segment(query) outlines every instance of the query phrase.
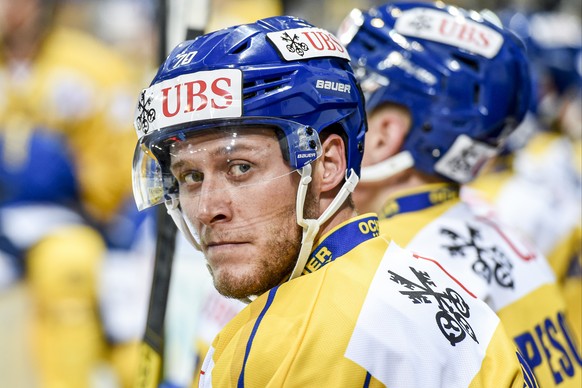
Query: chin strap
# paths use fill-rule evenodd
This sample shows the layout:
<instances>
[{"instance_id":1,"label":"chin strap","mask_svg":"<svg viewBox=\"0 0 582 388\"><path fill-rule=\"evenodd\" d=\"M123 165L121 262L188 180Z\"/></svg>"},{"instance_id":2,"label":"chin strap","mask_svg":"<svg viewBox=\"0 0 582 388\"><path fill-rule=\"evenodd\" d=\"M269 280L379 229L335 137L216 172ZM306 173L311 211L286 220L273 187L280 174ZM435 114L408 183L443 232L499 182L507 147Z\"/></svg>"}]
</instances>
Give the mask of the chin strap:
<instances>
[{"instance_id":1,"label":"chin strap","mask_svg":"<svg viewBox=\"0 0 582 388\"><path fill-rule=\"evenodd\" d=\"M349 169L349 176L346 170L346 180L339 192L328 207L318 219L304 219L304 206L309 184L311 181L312 167L309 163L299 171L301 178L297 194L296 203L297 224L303 228L303 234L301 247L296 264L289 279L289 281L301 275L313 247L314 241L318 233L321 226L338 210L348 197L354 190L359 180L358 176L353 169Z\"/></svg>"},{"instance_id":2,"label":"chin strap","mask_svg":"<svg viewBox=\"0 0 582 388\"><path fill-rule=\"evenodd\" d=\"M191 231L192 230L183 216L179 208L179 200L174 198L165 201L165 205L168 213L171 217L179 230L192 245L199 251L201 251L200 245L193 235Z\"/></svg>"},{"instance_id":3,"label":"chin strap","mask_svg":"<svg viewBox=\"0 0 582 388\"><path fill-rule=\"evenodd\" d=\"M393 176L396 174L414 166L414 159L409 151L401 151L401 152L381 162L371 166L361 168L361 182L378 182Z\"/></svg>"}]
</instances>

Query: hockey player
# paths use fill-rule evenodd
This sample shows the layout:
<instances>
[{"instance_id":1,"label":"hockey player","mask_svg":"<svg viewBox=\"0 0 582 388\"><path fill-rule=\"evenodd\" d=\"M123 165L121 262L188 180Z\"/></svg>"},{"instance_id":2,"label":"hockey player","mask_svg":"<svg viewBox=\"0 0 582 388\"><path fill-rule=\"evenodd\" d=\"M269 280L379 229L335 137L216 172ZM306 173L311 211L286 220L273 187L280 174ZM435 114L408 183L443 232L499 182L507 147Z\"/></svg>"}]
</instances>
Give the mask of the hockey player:
<instances>
[{"instance_id":1,"label":"hockey player","mask_svg":"<svg viewBox=\"0 0 582 388\"><path fill-rule=\"evenodd\" d=\"M216 336L201 371L201 386L417 386L421 387L524 386L524 380L514 348L493 312L431 259L412 255L378 233L376 214L357 215L349 197L358 181L366 125L363 101L344 48L332 34L297 18L281 16L216 31L177 46L162 65L153 81L139 98L135 123L139 138L134 159L134 191L139 209L164 203L184 235L204 252L215 287L224 295L251 302Z\"/></svg>"},{"instance_id":2,"label":"hockey player","mask_svg":"<svg viewBox=\"0 0 582 388\"><path fill-rule=\"evenodd\" d=\"M436 257L445 268L496 311L535 374L540 386L579 386L582 375L581 359L565 319L565 304L551 269L543 255L519 240L515 233L501 226L485 213L479 213L458 198L461 184L471 181L508 135L522 119L527 109L530 95L530 79L524 50L516 36L484 19L479 13L437 3L395 2L364 11L353 10L341 27L340 39L345 43L365 95L369 124L362 170L362 181L354 196L358 209L379 212L381 231L414 252Z\"/></svg>"}]
</instances>

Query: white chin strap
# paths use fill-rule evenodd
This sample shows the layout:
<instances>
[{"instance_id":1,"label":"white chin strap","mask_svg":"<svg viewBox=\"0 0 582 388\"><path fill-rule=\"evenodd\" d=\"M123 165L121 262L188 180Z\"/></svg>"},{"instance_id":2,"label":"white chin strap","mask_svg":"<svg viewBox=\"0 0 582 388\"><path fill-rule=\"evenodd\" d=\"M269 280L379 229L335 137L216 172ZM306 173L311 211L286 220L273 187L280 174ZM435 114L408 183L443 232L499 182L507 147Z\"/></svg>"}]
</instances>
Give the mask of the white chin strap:
<instances>
[{"instance_id":1,"label":"white chin strap","mask_svg":"<svg viewBox=\"0 0 582 388\"><path fill-rule=\"evenodd\" d=\"M191 244L199 251L201 251L200 245L192 233L190 228L187 222L183 216L179 208L179 199L171 199L164 202L168 213L172 218L177 227L180 231Z\"/></svg>"},{"instance_id":2,"label":"white chin strap","mask_svg":"<svg viewBox=\"0 0 582 388\"><path fill-rule=\"evenodd\" d=\"M409 151L401 151L401 152L381 162L371 166L361 168L361 176L360 180L363 182L379 182L391 177L409 168L414 166L414 159Z\"/></svg>"},{"instance_id":3,"label":"white chin strap","mask_svg":"<svg viewBox=\"0 0 582 388\"><path fill-rule=\"evenodd\" d=\"M318 233L321 226L338 210L348 197L354 190L359 180L358 176L353 169L349 169L349 176L346 170L346 180L339 192L328 207L318 219L304 219L304 205L309 183L311 182L312 167L309 163L299 171L301 178L297 194L296 202L297 224L303 228L303 234L301 247L296 264L289 279L289 281L301 275L313 247L314 241Z\"/></svg>"},{"instance_id":4,"label":"white chin strap","mask_svg":"<svg viewBox=\"0 0 582 388\"><path fill-rule=\"evenodd\" d=\"M192 246L199 251L202 251L200 245L194 236L191 227L182 214L179 208L179 200L175 199L171 199L164 202L168 213L172 218L177 227L182 233ZM239 300L242 302L248 304L255 300L258 297L255 295L251 295L245 298Z\"/></svg>"}]
</instances>

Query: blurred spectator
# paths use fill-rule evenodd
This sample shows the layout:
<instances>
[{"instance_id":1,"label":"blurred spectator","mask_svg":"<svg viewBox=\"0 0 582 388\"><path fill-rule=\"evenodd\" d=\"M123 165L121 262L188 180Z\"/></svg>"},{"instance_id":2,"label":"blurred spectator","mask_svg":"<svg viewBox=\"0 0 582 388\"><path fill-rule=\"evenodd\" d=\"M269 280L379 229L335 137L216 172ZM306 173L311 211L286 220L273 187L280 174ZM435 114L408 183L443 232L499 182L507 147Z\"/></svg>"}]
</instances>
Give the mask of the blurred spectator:
<instances>
[{"instance_id":1,"label":"blurred spectator","mask_svg":"<svg viewBox=\"0 0 582 388\"><path fill-rule=\"evenodd\" d=\"M2 165L6 169L3 191L11 195L12 203L27 204L17 207L4 205L2 209L2 230L5 238L16 250L4 267L14 269L11 275L3 268L4 286L9 287L23 275L34 306L31 316L33 352L38 368L40 387L79 388L93 386L97 380L115 380L103 366L107 356L108 345L101 321L97 287L102 263L106 252L116 241L106 239L105 230L131 194L131 160L135 135L131 123L134 106L133 97L139 90L142 66L132 66L129 59L83 31L64 27L57 22L61 4L59 0L0 0L0 130L3 140ZM69 180L57 170L59 158L70 161ZM36 148L40 143L49 155L49 159L42 159Z\"/></svg>"}]
</instances>

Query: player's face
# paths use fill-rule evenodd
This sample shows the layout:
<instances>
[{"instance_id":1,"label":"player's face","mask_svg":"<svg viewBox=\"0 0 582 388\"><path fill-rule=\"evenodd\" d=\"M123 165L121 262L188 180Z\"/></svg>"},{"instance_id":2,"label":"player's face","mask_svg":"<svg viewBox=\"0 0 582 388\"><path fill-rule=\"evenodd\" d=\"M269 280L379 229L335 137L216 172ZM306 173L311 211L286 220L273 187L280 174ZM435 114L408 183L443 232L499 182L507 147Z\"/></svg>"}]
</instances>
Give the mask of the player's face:
<instances>
[{"instance_id":1,"label":"player's face","mask_svg":"<svg viewBox=\"0 0 582 388\"><path fill-rule=\"evenodd\" d=\"M0 38L6 39L9 36L13 36L16 34L31 30L31 24L37 23L41 10L41 4L39 0L21 0L23 1L0 0Z\"/></svg>"},{"instance_id":2,"label":"player's face","mask_svg":"<svg viewBox=\"0 0 582 388\"><path fill-rule=\"evenodd\" d=\"M261 294L285 280L293 269L300 248L301 230L296 223L295 201L299 178L283 159L278 140L272 130L256 129L234 136L221 136L216 133L201 134L173 146L171 164L172 172L179 182L179 198L183 213L191 223L198 236L217 290L224 295L240 299L248 296Z\"/></svg>"}]
</instances>

